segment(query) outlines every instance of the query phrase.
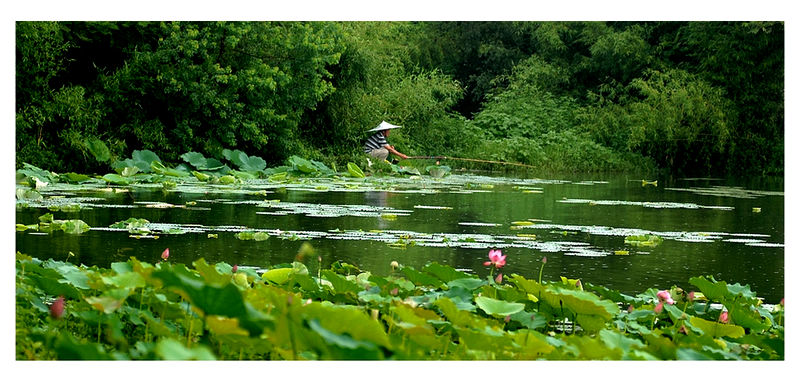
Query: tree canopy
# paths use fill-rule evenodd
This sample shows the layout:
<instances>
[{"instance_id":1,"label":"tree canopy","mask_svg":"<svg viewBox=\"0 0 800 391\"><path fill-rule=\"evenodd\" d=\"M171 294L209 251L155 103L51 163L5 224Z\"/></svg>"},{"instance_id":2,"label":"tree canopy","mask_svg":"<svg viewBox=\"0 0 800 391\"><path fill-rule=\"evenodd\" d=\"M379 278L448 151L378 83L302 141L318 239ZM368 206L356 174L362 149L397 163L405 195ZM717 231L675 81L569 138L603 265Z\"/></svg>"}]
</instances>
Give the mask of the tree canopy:
<instances>
[{"instance_id":1,"label":"tree canopy","mask_svg":"<svg viewBox=\"0 0 800 391\"><path fill-rule=\"evenodd\" d=\"M783 174L784 144L784 24L778 22L16 22L16 163L27 162L46 169L96 171L145 148L172 162L190 150L219 158L225 149L238 149L277 165L293 154L330 162L343 162L359 157L366 130L383 120L403 125L403 130L393 133L391 143L409 155L444 155L500 159L562 170L614 170L651 165L678 174Z\"/></svg>"}]
</instances>

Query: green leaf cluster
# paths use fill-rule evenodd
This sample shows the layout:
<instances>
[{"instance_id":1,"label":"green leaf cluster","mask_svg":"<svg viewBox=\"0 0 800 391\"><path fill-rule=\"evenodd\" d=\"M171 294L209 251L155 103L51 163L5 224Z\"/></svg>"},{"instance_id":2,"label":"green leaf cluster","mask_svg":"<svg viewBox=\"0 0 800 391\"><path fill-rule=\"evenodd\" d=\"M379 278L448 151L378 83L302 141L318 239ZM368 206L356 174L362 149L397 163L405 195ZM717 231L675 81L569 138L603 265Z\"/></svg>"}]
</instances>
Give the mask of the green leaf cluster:
<instances>
[{"instance_id":1,"label":"green leaf cluster","mask_svg":"<svg viewBox=\"0 0 800 391\"><path fill-rule=\"evenodd\" d=\"M240 267L237 273L226 263L211 265L200 259L190 266L162 262L153 265L136 259L113 263L109 269L81 266L53 260L41 261L18 253L16 264L17 359L207 360L212 359L309 360L453 359L457 360L534 359L569 360L668 360L680 359L751 360L779 360L783 358L783 331L781 307L766 310L748 287L701 277L691 279L707 299L723 306L731 313L728 323L720 322L717 307L691 301L678 287L670 290L677 303L663 305L663 311L655 312L655 290L633 297L587 284L588 291L578 281L562 277L561 281L541 283L513 274L501 285L435 262L419 270L402 265L388 276L378 276L338 261L314 277L302 263L282 264L258 272ZM50 315L49 304L59 296L65 297L65 311L59 319Z\"/></svg>"}]
</instances>

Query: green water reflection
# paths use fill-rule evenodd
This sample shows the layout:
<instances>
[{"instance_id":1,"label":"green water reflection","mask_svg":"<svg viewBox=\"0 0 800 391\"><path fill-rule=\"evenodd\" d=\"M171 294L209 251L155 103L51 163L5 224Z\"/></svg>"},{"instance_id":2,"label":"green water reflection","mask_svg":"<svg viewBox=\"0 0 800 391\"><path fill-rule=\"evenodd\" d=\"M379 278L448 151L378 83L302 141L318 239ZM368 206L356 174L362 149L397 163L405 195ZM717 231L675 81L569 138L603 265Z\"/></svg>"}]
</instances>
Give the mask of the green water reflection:
<instances>
[{"instance_id":1,"label":"green water reflection","mask_svg":"<svg viewBox=\"0 0 800 391\"><path fill-rule=\"evenodd\" d=\"M94 229L78 236L58 232L46 235L33 231L16 232L17 250L39 258L65 259L71 251L70 261L104 266L133 257L155 263L164 248L170 248L171 261L189 263L199 258L217 262L262 267L292 261L303 240L292 240L285 232L311 232L320 236L309 240L322 256L322 268L339 259L379 274L389 273L391 260L420 268L430 260L485 274L483 265L489 248L501 248L508 256L505 272L537 277L541 258L546 255L545 280L565 276L635 294L651 287L665 289L675 284L691 290L688 280L691 276L712 275L718 279L750 285L753 290L772 303L784 297L784 196L780 193L739 194L731 191L710 195L707 190L725 186L742 186L742 189L781 192L783 183L710 180L659 179L659 186L643 186L641 179L620 176L572 178L523 186L511 184L477 187L475 192L443 191L431 194L396 191L328 191L286 190L262 195L167 191L142 189L121 193L95 192L101 203L128 207L103 208L98 207L77 212L52 212L56 219L82 219ZM187 234L160 235L159 239L134 239L126 232L105 229L112 224L132 217L143 218L153 223L171 224L186 228ZM265 200L278 200L284 204L350 206L371 206L369 213L334 217L310 217L307 210L283 209L257 204ZM637 248L624 244L625 229L657 232L666 236L662 244L653 248ZM438 241L399 248L374 239L379 232L393 232L393 241L409 232L411 236L437 235ZM33 224L48 210L43 208L17 208L16 223ZM266 241L238 240L235 233L246 229L271 231L271 237ZM463 239L473 235L486 235L498 242L440 240L444 234ZM147 207L147 202L164 202L183 207L166 209ZM343 236L335 232L362 230L366 235ZM512 221L536 221L515 230ZM535 240L517 235L537 235Z\"/></svg>"}]
</instances>

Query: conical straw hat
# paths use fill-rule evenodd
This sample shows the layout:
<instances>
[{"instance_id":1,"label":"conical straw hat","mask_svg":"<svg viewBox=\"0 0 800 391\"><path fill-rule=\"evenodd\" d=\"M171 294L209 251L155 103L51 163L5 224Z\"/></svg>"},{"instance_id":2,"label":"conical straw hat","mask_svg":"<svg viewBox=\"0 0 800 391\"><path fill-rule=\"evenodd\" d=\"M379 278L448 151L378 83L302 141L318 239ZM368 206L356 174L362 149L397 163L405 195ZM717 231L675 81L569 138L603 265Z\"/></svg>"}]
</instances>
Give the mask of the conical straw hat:
<instances>
[{"instance_id":1,"label":"conical straw hat","mask_svg":"<svg viewBox=\"0 0 800 391\"><path fill-rule=\"evenodd\" d=\"M401 128L403 126L394 125L389 123L385 121L382 121L378 126L374 128L367 131L368 132L376 132L384 130L397 128Z\"/></svg>"}]
</instances>

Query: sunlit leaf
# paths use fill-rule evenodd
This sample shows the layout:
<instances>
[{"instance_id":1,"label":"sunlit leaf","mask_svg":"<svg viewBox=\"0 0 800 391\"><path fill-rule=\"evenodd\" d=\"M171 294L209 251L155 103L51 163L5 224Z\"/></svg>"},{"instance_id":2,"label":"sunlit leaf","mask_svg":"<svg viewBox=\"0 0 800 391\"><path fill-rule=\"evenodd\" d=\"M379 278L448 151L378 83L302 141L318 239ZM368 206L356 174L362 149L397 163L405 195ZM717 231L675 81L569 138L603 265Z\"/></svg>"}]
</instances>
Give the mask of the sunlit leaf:
<instances>
[{"instance_id":1,"label":"sunlit leaf","mask_svg":"<svg viewBox=\"0 0 800 391\"><path fill-rule=\"evenodd\" d=\"M170 338L161 339L156 346L155 350L161 359L166 360L216 360L216 358L208 347L202 345L189 348L185 347L182 343Z\"/></svg>"},{"instance_id":2,"label":"sunlit leaf","mask_svg":"<svg viewBox=\"0 0 800 391\"><path fill-rule=\"evenodd\" d=\"M347 166L348 172L351 177L360 178L364 178L365 176L362 170L355 164L351 162L348 162Z\"/></svg>"},{"instance_id":3,"label":"sunlit leaf","mask_svg":"<svg viewBox=\"0 0 800 391\"><path fill-rule=\"evenodd\" d=\"M691 324L701 329L707 335L711 336L712 338L723 337L739 338L745 335L745 330L740 326L729 324L725 324L718 322L709 321L698 317L690 317Z\"/></svg>"}]
</instances>

